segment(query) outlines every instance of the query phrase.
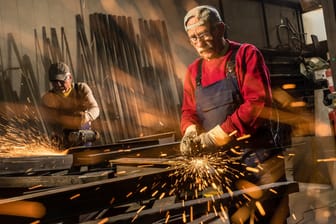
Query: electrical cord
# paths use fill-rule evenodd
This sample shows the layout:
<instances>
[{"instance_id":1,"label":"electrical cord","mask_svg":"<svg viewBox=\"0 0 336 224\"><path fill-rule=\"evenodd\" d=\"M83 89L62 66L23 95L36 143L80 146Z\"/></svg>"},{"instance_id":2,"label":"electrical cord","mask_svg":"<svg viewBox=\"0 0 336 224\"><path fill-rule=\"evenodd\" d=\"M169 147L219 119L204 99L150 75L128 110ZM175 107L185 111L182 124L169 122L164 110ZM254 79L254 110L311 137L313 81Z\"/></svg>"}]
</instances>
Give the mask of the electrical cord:
<instances>
[{"instance_id":1,"label":"electrical cord","mask_svg":"<svg viewBox=\"0 0 336 224\"><path fill-rule=\"evenodd\" d=\"M276 32L279 43L278 48L287 48L295 50L293 51L299 52L301 53L303 49L303 44L304 44L300 37L300 35L304 35L305 34L301 34L296 31L293 26L287 18L285 18L285 24L281 23L280 25L277 25ZM284 42L282 36L283 32L282 34L281 30L285 30L287 38L287 43Z\"/></svg>"}]
</instances>

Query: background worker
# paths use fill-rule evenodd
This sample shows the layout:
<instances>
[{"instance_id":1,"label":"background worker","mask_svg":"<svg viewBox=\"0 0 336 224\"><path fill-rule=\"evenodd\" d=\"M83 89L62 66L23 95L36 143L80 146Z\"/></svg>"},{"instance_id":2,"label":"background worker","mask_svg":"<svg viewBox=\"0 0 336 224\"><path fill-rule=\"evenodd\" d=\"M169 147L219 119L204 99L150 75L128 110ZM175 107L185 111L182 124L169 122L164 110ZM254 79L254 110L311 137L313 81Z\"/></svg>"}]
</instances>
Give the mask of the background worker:
<instances>
[{"instance_id":1,"label":"background worker","mask_svg":"<svg viewBox=\"0 0 336 224\"><path fill-rule=\"evenodd\" d=\"M184 26L191 44L195 49L200 57L188 66L184 82L184 94L182 107L181 128L183 135L180 150L184 155L194 155L192 143L199 142L202 150L214 150L222 151L229 150L230 145L244 143L239 150L242 155L240 161L242 165L238 167L245 174L232 183L231 189L242 189L242 183L252 183L256 185L266 184L285 180L284 163L283 159L278 157L284 151L277 146L271 123L272 113L272 97L269 72L261 53L254 45L246 43L242 44L224 38L225 26L216 8L204 5L190 9L184 18ZM280 191L277 198L258 198L266 211L266 215L261 215L255 207L252 199L242 206L257 211L253 213L256 223L278 223L286 223L286 218L288 214L288 204L286 195L282 199ZM229 211L232 223L249 223L249 217L245 217L240 207ZM246 166L257 168L262 168L259 173L251 173L246 171ZM251 137L239 143L236 139L243 136Z\"/></svg>"},{"instance_id":2,"label":"background worker","mask_svg":"<svg viewBox=\"0 0 336 224\"><path fill-rule=\"evenodd\" d=\"M72 74L67 64L60 62L51 64L48 73L52 88L42 96L42 100L43 114L52 138L56 139L57 143L60 147L65 148L72 146L76 146L85 143L80 141L81 140L75 137L88 138L90 137L92 141L96 136L91 136L92 135L97 133L92 132L78 132L81 130L91 130L91 122L95 120L99 115L100 111L97 103L90 88L87 84L82 82L74 83ZM90 136L79 136L84 133Z\"/></svg>"}]
</instances>

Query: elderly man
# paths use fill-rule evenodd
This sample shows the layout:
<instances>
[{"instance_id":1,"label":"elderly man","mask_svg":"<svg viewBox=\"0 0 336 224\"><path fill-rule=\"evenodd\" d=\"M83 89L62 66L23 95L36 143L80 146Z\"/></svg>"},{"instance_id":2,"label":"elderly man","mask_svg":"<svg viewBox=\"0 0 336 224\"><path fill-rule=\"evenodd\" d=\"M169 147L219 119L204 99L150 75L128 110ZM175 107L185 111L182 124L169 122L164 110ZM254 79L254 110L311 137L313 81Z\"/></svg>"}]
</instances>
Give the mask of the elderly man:
<instances>
[{"instance_id":1,"label":"elderly man","mask_svg":"<svg viewBox=\"0 0 336 224\"><path fill-rule=\"evenodd\" d=\"M61 147L67 147L74 146L80 143L75 139L69 140L69 134L78 133L79 130L89 130L91 127L91 122L95 120L99 116L100 110L90 88L87 84L82 82L74 83L72 74L67 64L61 62L51 64L48 72L49 76L49 81L51 82L52 86L51 90L44 94L42 98L43 113L49 129L53 137L61 138L60 140ZM71 136L76 138L76 134Z\"/></svg>"},{"instance_id":2,"label":"elderly man","mask_svg":"<svg viewBox=\"0 0 336 224\"><path fill-rule=\"evenodd\" d=\"M239 170L240 176L232 175L236 180L222 189L228 188L242 190L247 186L252 186L271 183L285 180L284 163L283 159L278 156L282 154L283 149L278 147L275 134L271 124L272 110L272 98L270 82L270 75L261 52L254 45L246 43L242 44L224 38L225 26L218 12L214 7L204 5L190 9L184 19L184 27L191 44L200 56L188 68L184 83L184 94L182 106L181 129L183 135L180 148L182 155L194 155L199 153L227 151L230 156L230 149L234 144L239 145L234 156L240 155L240 166L229 164ZM272 223L275 219L277 223L286 223L286 218L288 214L287 197L264 198L268 195L264 191L259 198L254 198L247 194L250 199L245 204L241 204L240 208L229 211L232 223L240 223L249 222L249 215L243 212L245 208L249 208L249 213L259 223ZM261 214L256 207L256 201L260 201L267 214ZM259 172L247 172L246 167L253 168ZM246 136L250 137L240 142L236 140ZM195 147L194 143L199 143L200 147Z\"/></svg>"}]
</instances>

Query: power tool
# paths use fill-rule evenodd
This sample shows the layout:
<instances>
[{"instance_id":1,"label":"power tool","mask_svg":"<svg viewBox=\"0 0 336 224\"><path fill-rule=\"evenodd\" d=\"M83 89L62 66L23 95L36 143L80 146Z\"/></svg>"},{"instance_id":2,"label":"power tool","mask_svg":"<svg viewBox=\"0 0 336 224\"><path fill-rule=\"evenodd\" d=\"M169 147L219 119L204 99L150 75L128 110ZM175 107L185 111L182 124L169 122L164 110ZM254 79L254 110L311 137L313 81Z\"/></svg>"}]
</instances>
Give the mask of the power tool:
<instances>
[{"instance_id":1,"label":"power tool","mask_svg":"<svg viewBox=\"0 0 336 224\"><path fill-rule=\"evenodd\" d=\"M86 130L82 130L72 131L68 133L65 137L68 144L72 146L76 146L85 145L85 144L90 142L94 142L100 138L100 136L98 132L90 129Z\"/></svg>"}]
</instances>

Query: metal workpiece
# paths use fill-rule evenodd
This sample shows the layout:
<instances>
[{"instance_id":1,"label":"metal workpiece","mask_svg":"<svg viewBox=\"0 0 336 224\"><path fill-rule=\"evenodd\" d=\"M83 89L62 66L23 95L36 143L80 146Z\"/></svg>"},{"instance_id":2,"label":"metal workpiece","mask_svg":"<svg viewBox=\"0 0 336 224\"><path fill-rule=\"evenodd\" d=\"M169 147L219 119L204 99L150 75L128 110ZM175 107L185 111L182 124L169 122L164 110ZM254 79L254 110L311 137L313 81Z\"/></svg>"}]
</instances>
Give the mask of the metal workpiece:
<instances>
[{"instance_id":1,"label":"metal workpiece","mask_svg":"<svg viewBox=\"0 0 336 224\"><path fill-rule=\"evenodd\" d=\"M262 190L267 191L271 189L275 192L279 192L284 191L288 194L298 191L298 186L296 182L277 182L279 183L267 184L245 190L238 190L231 193L218 194L211 197L206 197L185 201L175 201L170 199L170 202L161 204L148 209L145 209L140 212L136 211L125 214L121 214L103 219L99 220L105 223L126 223L130 222L137 223L164 223L168 221L171 223L212 223L216 221L221 221L218 223L230 224L229 217L224 207L234 207L234 203L239 200L235 199L247 193L251 193ZM82 222L88 224L95 222ZM275 193L273 197L278 197Z\"/></svg>"},{"instance_id":2,"label":"metal workpiece","mask_svg":"<svg viewBox=\"0 0 336 224\"><path fill-rule=\"evenodd\" d=\"M6 158L7 165L16 161L21 161L23 165L19 166L15 169L8 166L7 173L0 174L0 184L1 192L0 207L7 208L8 213L0 212L0 220L9 223L31 223L37 221L41 223L198 223L209 223L220 220L229 224L227 210L233 207L245 195L252 195L256 192L268 192L273 197L280 196L277 192L288 193L297 191L295 182L282 182L257 186L242 190L225 193L219 189L224 188L225 183L217 183L220 178L219 170L225 171L226 161L216 155L203 155L199 158L180 155L180 141L161 141L154 136L154 138L131 139L113 144L70 148L64 151L62 155L44 157ZM67 160L66 164L59 164L52 169L50 165L54 158ZM47 170L38 169L38 160L41 164L50 162ZM27 206L34 207L33 212L28 214L24 212ZM31 165L35 166L28 172L22 172L29 169Z\"/></svg>"},{"instance_id":3,"label":"metal workpiece","mask_svg":"<svg viewBox=\"0 0 336 224\"><path fill-rule=\"evenodd\" d=\"M0 176L7 175L13 175L24 174L28 175L36 172L49 171L57 171L66 169L70 169L73 164L73 157L72 153L67 155L63 155L41 156L32 156L18 157L0 158Z\"/></svg>"},{"instance_id":4,"label":"metal workpiece","mask_svg":"<svg viewBox=\"0 0 336 224\"><path fill-rule=\"evenodd\" d=\"M9 213L0 212L0 219L10 223L29 222L39 219L43 222L55 222L59 220L67 222L78 222L80 216L87 213L99 211L102 209L119 210L114 207L133 202L146 203L153 200L153 192L155 188L161 188L160 184L168 184L171 179L169 175L173 170L170 163L164 163L179 152L179 142L169 142L163 143L156 135L154 138L134 139L107 145L99 145L87 147L83 146L70 148L54 155L32 155L4 156L0 158L1 164L0 181L1 197L0 206L8 208ZM32 206L37 206L47 213L31 216L23 213L17 206L27 206L28 201ZM133 163L125 162L127 158L138 161ZM151 190L140 190L144 188L150 188ZM11 206L16 207L12 211ZM165 191L160 189L161 194Z\"/></svg>"},{"instance_id":5,"label":"metal workpiece","mask_svg":"<svg viewBox=\"0 0 336 224\"><path fill-rule=\"evenodd\" d=\"M168 174L173 170L167 169L162 169L160 170L156 170L136 172L128 175L80 184L75 184L43 190L32 193L12 197L0 200L0 205L9 206L12 204L24 201L34 202L40 204L47 212L44 216L38 218L44 223L52 223L61 220L65 222L79 222L79 217L82 215L93 212L98 212L104 209L113 209L114 207L133 202L145 201L152 198L150 191L140 192L138 188L140 186L150 186L168 177ZM36 220L29 217L0 216L0 219L13 223L18 220L26 222ZM167 180L162 181L167 183Z\"/></svg>"}]
</instances>

